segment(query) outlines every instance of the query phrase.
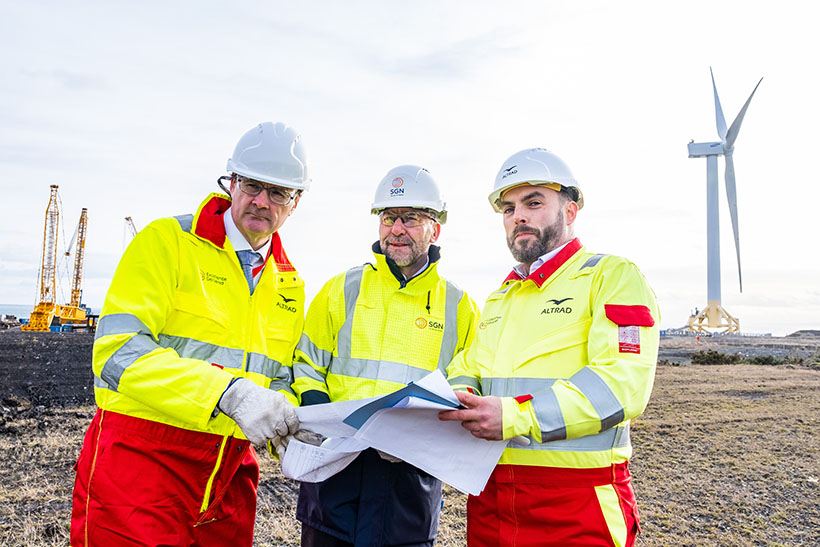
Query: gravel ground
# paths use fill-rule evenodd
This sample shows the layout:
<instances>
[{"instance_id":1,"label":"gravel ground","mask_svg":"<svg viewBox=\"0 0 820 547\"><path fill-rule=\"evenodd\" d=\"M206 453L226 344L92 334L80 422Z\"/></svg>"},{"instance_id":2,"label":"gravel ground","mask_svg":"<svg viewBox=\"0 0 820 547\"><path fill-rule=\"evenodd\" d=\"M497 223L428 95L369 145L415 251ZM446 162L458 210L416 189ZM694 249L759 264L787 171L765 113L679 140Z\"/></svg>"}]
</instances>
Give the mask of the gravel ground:
<instances>
[{"instance_id":1,"label":"gravel ground","mask_svg":"<svg viewBox=\"0 0 820 547\"><path fill-rule=\"evenodd\" d=\"M631 463L643 526L638 546L710 545L820 545L820 438L820 337L808 335L779 338L711 337L662 337L660 359L653 396L645 413L633 423L635 454ZM29 333L0 331L0 446L6 458L0 472L0 546L55 546L67 544L74 462L94 409L90 363L93 335L81 333ZM298 528L293 517L297 484L282 477L274 461L262 456L255 545L298 545ZM464 545L464 496L447 487L438 544L445 547ZM691 365L691 355L711 350L748 359L769 354L781 362L777 366L729 365Z\"/></svg>"}]
</instances>

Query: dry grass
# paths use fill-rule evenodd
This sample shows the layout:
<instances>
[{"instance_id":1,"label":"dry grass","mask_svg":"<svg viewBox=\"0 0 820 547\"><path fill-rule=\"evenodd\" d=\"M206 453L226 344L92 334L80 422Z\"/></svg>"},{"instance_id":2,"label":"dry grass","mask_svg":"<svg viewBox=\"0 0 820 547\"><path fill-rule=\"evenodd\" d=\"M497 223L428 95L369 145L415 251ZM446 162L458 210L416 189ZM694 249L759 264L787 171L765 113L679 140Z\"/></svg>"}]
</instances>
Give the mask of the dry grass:
<instances>
[{"instance_id":1,"label":"dry grass","mask_svg":"<svg viewBox=\"0 0 820 547\"><path fill-rule=\"evenodd\" d=\"M73 476L72 468L82 442L82 436L95 409L88 407L82 409L34 410L3 416L1 421L0 450L6 457L0 472L0 544L7 546L64 546L68 544Z\"/></svg>"},{"instance_id":2,"label":"dry grass","mask_svg":"<svg viewBox=\"0 0 820 547\"><path fill-rule=\"evenodd\" d=\"M639 546L698 545L737 546L820 545L820 438L820 372L806 368L778 366L660 366L654 392L646 413L634 423L635 456L631 463L642 519L643 534L639 539ZM0 546L67 546L74 461L94 408L85 407L78 409L11 409L0 415L0 448L5 456L0 475ZM297 484L283 478L272 460L262 455L262 479L260 483L256 535L256 545L298 545L299 526L294 518ZM438 542L440 546L464 546L464 496L448 487Z\"/></svg>"},{"instance_id":3,"label":"dry grass","mask_svg":"<svg viewBox=\"0 0 820 547\"><path fill-rule=\"evenodd\" d=\"M685 545L820 545L820 489L817 481L820 477L820 373L798 368L736 365L713 366L660 367L651 403L646 412L634 425L636 452L631 464L645 531L638 544L648 546Z\"/></svg>"}]
</instances>

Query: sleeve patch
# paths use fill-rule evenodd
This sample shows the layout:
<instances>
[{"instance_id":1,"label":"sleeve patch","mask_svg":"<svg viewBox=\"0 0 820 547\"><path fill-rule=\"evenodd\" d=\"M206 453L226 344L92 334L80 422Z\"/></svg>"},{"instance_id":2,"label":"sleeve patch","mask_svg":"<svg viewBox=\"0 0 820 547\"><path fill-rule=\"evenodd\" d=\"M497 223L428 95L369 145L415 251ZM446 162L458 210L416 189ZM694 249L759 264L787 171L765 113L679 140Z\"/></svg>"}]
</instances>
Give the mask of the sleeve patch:
<instances>
[{"instance_id":1,"label":"sleeve patch","mask_svg":"<svg viewBox=\"0 0 820 547\"><path fill-rule=\"evenodd\" d=\"M530 393L526 395L522 395L514 397L514 399L519 405L524 403L532 399L533 399L533 397Z\"/></svg>"},{"instance_id":2,"label":"sleeve patch","mask_svg":"<svg viewBox=\"0 0 820 547\"><path fill-rule=\"evenodd\" d=\"M655 322L648 307L641 305L623 305L605 304L605 310L606 316L614 323L621 327L628 326L637 326L650 327L654 326Z\"/></svg>"},{"instance_id":3,"label":"sleeve patch","mask_svg":"<svg viewBox=\"0 0 820 547\"><path fill-rule=\"evenodd\" d=\"M618 326L619 340L619 353L629 353L640 354L640 330L638 326L634 325L630 325L626 326Z\"/></svg>"}]
</instances>

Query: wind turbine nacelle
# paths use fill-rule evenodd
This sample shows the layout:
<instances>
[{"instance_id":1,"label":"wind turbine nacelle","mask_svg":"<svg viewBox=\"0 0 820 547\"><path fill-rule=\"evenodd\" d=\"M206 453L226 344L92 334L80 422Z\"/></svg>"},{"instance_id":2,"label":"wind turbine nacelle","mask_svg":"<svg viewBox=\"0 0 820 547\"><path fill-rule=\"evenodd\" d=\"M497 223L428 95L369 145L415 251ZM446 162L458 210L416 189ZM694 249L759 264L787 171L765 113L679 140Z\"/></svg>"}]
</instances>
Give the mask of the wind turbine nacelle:
<instances>
[{"instance_id":1,"label":"wind turbine nacelle","mask_svg":"<svg viewBox=\"0 0 820 547\"><path fill-rule=\"evenodd\" d=\"M725 154L722 142L697 143L691 142L688 144L689 158L697 157L716 156Z\"/></svg>"}]
</instances>

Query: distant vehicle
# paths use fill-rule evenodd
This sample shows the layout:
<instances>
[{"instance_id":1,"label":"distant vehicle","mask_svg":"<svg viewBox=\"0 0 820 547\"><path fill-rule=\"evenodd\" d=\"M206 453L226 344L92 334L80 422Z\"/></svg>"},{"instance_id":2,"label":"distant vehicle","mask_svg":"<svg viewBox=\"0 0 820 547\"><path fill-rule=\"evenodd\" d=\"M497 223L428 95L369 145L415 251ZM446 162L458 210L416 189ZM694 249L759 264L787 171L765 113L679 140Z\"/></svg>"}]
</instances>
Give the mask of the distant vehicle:
<instances>
[{"instance_id":1,"label":"distant vehicle","mask_svg":"<svg viewBox=\"0 0 820 547\"><path fill-rule=\"evenodd\" d=\"M10 328L19 326L23 323L14 315L8 314L0 315L0 330L5 330Z\"/></svg>"}]
</instances>

